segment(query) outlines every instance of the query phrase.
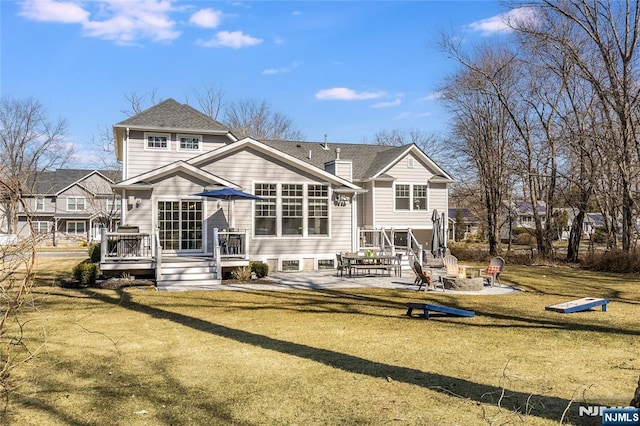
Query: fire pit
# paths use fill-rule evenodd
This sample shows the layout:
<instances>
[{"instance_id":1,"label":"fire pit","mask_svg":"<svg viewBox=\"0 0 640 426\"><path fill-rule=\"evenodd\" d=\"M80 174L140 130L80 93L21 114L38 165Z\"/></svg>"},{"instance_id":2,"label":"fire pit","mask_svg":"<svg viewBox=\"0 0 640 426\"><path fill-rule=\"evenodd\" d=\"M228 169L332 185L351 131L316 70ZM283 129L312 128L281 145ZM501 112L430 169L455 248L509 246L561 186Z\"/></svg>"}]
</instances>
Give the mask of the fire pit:
<instances>
[{"instance_id":1,"label":"fire pit","mask_svg":"<svg viewBox=\"0 0 640 426\"><path fill-rule=\"evenodd\" d=\"M442 277L443 283L445 289L461 291L478 291L484 289L484 279L480 277L472 278L445 277Z\"/></svg>"}]
</instances>

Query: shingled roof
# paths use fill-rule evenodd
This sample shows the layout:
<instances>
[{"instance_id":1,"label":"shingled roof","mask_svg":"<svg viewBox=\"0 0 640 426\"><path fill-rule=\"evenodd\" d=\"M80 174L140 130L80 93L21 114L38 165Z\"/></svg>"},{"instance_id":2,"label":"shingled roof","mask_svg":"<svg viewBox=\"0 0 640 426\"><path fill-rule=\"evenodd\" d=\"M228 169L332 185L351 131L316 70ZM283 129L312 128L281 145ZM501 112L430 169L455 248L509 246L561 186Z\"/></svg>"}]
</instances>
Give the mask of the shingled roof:
<instances>
[{"instance_id":1,"label":"shingled roof","mask_svg":"<svg viewBox=\"0 0 640 426\"><path fill-rule=\"evenodd\" d=\"M171 129L191 129L217 131L231 131L228 127L190 106L185 104L180 103L170 98L146 110L115 125L119 127L127 127L156 128L160 130L164 128Z\"/></svg>"},{"instance_id":2,"label":"shingled roof","mask_svg":"<svg viewBox=\"0 0 640 426\"><path fill-rule=\"evenodd\" d=\"M413 145L393 146L331 142L327 143L296 141L267 140L261 142L273 148L297 158L323 170L326 163L336 159L336 149L340 148L340 159L352 161L353 167L352 173L354 180L365 180L374 177Z\"/></svg>"},{"instance_id":3,"label":"shingled roof","mask_svg":"<svg viewBox=\"0 0 640 426\"><path fill-rule=\"evenodd\" d=\"M40 195L54 195L65 188L79 181L96 171L115 182L119 176L119 172L112 170L99 170L77 169L59 169L54 171L42 171L37 174L33 187L33 193Z\"/></svg>"}]
</instances>

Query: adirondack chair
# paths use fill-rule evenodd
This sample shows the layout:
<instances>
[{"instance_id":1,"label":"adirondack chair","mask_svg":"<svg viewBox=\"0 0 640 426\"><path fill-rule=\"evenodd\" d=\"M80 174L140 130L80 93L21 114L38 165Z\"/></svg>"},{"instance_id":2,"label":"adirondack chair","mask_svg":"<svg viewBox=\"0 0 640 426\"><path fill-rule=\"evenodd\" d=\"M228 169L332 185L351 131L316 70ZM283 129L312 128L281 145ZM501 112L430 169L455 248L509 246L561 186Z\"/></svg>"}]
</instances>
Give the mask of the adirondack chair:
<instances>
[{"instance_id":1,"label":"adirondack chair","mask_svg":"<svg viewBox=\"0 0 640 426\"><path fill-rule=\"evenodd\" d=\"M428 288L432 287L431 286L431 277L423 270L422 266L416 258L413 263L413 269L416 275L416 279L413 283L419 285L418 290L419 292L424 285Z\"/></svg>"},{"instance_id":2,"label":"adirondack chair","mask_svg":"<svg viewBox=\"0 0 640 426\"><path fill-rule=\"evenodd\" d=\"M453 276L457 277L459 272L458 261L458 260L455 256L451 255L446 255L443 259L443 263L445 268L447 272L447 276Z\"/></svg>"},{"instance_id":3,"label":"adirondack chair","mask_svg":"<svg viewBox=\"0 0 640 426\"><path fill-rule=\"evenodd\" d=\"M498 256L491 259L489 264L483 274L482 270L480 276L485 279L490 286L495 286L496 281L500 284L499 276L503 270L505 264L505 260L501 257Z\"/></svg>"}]
</instances>

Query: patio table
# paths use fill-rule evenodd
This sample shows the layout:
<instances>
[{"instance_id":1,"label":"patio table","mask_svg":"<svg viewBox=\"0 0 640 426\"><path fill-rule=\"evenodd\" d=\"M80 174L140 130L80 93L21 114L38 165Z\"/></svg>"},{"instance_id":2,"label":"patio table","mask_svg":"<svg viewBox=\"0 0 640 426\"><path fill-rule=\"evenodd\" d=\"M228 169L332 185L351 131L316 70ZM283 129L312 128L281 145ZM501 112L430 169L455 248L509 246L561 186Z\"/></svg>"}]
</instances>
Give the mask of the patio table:
<instances>
[{"instance_id":1,"label":"patio table","mask_svg":"<svg viewBox=\"0 0 640 426\"><path fill-rule=\"evenodd\" d=\"M345 263L345 267L348 272L348 276L351 277L355 270L356 276L358 271L367 271L367 275L373 275L370 271L386 271L390 277L392 269L400 268L399 260L397 256L393 255L371 255L371 256L352 254L344 254L343 259Z\"/></svg>"}]
</instances>

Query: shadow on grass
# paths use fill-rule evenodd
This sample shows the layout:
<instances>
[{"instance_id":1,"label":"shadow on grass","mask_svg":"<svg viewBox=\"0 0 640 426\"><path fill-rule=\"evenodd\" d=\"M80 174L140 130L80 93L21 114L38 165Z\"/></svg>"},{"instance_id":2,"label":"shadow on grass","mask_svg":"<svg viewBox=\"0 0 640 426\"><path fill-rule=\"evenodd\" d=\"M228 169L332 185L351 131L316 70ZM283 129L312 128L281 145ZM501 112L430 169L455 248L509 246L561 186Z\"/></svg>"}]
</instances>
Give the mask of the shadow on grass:
<instances>
[{"instance_id":1,"label":"shadow on grass","mask_svg":"<svg viewBox=\"0 0 640 426\"><path fill-rule=\"evenodd\" d=\"M479 403L495 405L504 393L509 396L501 401L501 407L516 413L522 413L526 410L528 415L557 421L562 418L563 412L573 402L566 399L538 394L513 391L454 377L369 360L355 356L278 339L221 325L186 315L146 305L133 301L127 292L118 291L114 294L119 297L111 297L106 294L94 293L93 297L105 302L146 314L154 318L170 320L195 330L234 340L238 342L310 360L348 372L378 378L390 377L395 380Z\"/></svg>"}]
</instances>

